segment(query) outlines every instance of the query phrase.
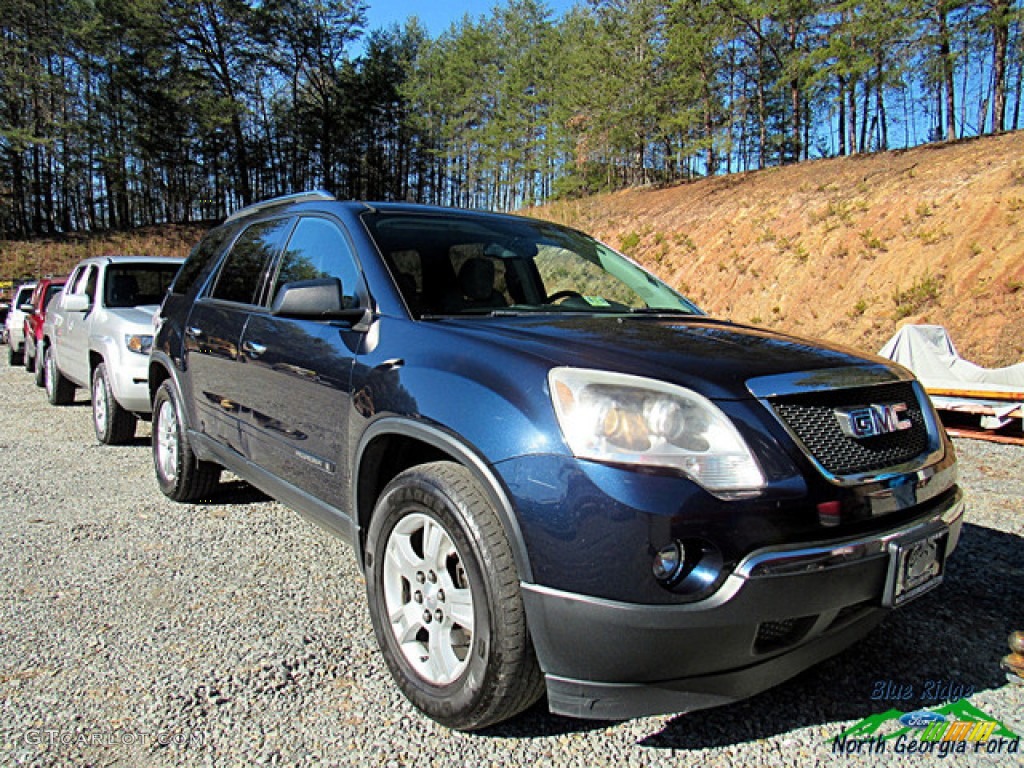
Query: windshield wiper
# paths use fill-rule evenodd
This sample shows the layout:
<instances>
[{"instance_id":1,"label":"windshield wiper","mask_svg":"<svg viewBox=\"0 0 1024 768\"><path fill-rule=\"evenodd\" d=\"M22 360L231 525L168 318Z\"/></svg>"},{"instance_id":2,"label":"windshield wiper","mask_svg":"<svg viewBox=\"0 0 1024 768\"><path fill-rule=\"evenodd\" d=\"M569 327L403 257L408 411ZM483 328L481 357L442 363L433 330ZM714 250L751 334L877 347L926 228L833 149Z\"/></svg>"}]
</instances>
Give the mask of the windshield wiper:
<instances>
[{"instance_id":1,"label":"windshield wiper","mask_svg":"<svg viewBox=\"0 0 1024 768\"><path fill-rule=\"evenodd\" d=\"M538 314L536 311L529 311L509 309L494 309L492 310L465 311L446 313L425 313L419 316L419 320L441 320L494 317L514 317Z\"/></svg>"},{"instance_id":2,"label":"windshield wiper","mask_svg":"<svg viewBox=\"0 0 1024 768\"><path fill-rule=\"evenodd\" d=\"M699 317L699 313L681 308L665 308L644 307L640 308L629 308L629 314L648 315L677 315Z\"/></svg>"}]
</instances>

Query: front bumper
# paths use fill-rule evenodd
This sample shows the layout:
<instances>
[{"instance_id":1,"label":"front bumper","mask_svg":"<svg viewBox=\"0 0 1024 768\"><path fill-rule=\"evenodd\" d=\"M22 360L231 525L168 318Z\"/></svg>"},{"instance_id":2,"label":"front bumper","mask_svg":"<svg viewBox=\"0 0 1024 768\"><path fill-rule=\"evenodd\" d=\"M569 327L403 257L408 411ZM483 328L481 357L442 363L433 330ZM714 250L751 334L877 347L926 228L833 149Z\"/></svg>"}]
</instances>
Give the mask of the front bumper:
<instances>
[{"instance_id":1,"label":"front bumper","mask_svg":"<svg viewBox=\"0 0 1024 768\"><path fill-rule=\"evenodd\" d=\"M118 358L112 354L106 358L112 362L107 367L107 374L114 397L123 409L134 413L144 415L150 413L152 408L148 383L148 356L123 351Z\"/></svg>"},{"instance_id":2,"label":"front bumper","mask_svg":"<svg viewBox=\"0 0 1024 768\"><path fill-rule=\"evenodd\" d=\"M878 624L890 610L882 606L890 565L889 542L913 538L935 531L947 530L946 556L957 546L965 505L959 491L930 506L911 522L875 535L756 552L744 559L710 598L685 605L639 605L591 597L524 583L523 593L538 658L545 673L550 711L581 718L614 719L696 710L745 698L773 686L851 645Z\"/></svg>"},{"instance_id":3,"label":"front bumper","mask_svg":"<svg viewBox=\"0 0 1024 768\"><path fill-rule=\"evenodd\" d=\"M113 385L115 397L120 405L126 410L138 414L149 414L152 408L149 396L148 380L144 369L141 373L129 371L119 375L117 384Z\"/></svg>"}]
</instances>

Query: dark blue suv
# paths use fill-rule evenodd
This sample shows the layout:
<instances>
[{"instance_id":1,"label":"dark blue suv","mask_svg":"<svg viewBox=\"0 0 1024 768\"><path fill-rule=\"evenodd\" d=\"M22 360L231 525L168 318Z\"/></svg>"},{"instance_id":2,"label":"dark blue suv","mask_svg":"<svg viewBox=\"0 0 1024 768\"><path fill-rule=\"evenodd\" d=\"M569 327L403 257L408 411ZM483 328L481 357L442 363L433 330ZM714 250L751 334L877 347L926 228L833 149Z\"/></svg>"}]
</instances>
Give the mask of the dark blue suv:
<instances>
[{"instance_id":1,"label":"dark blue suv","mask_svg":"<svg viewBox=\"0 0 1024 768\"><path fill-rule=\"evenodd\" d=\"M427 715L454 728L477 729L513 716L546 694L551 711L585 718L618 718L710 707L752 695L855 643L895 608L939 584L964 516L953 449L920 385L903 369L850 351L713 319L637 265L579 231L528 218L412 205L339 202L325 193L305 193L247 207L208 234L183 266L163 304L150 364L156 477L167 496L183 501L204 499L227 469L351 542L366 579L370 611L380 648L403 692Z\"/></svg>"}]
</instances>

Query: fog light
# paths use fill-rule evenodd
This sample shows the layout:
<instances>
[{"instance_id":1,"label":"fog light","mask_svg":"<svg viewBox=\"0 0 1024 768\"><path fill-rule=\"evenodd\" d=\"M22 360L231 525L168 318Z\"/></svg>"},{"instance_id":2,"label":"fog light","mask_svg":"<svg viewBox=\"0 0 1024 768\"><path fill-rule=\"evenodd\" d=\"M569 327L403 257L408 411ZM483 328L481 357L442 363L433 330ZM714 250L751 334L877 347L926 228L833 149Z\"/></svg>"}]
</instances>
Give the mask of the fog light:
<instances>
[{"instance_id":1,"label":"fog light","mask_svg":"<svg viewBox=\"0 0 1024 768\"><path fill-rule=\"evenodd\" d=\"M685 563L685 551L681 542L674 541L655 552L652 568L655 578L662 583L671 583L680 575Z\"/></svg>"}]
</instances>

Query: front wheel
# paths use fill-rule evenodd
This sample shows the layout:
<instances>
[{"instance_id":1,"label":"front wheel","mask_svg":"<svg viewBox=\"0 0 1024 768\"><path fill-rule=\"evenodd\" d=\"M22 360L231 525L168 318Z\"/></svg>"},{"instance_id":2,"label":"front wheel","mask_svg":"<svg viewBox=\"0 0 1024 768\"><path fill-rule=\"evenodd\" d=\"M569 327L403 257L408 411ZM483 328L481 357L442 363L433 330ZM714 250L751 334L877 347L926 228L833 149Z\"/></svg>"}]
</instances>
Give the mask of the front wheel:
<instances>
[{"instance_id":1,"label":"front wheel","mask_svg":"<svg viewBox=\"0 0 1024 768\"><path fill-rule=\"evenodd\" d=\"M409 469L396 477L379 497L367 536L367 588L370 611L377 640L391 673L409 700L429 717L453 729L474 730L508 719L532 705L543 693L543 681L528 632L517 571L506 534L484 491L465 467L449 462L439 462Z\"/></svg>"},{"instance_id":2,"label":"front wheel","mask_svg":"<svg viewBox=\"0 0 1024 768\"><path fill-rule=\"evenodd\" d=\"M134 438L136 429L137 417L119 404L113 394L105 363L100 363L93 372L92 385L92 408L94 429L98 440L103 444L116 445L125 444Z\"/></svg>"},{"instance_id":3,"label":"front wheel","mask_svg":"<svg viewBox=\"0 0 1024 768\"><path fill-rule=\"evenodd\" d=\"M199 460L195 455L188 440L180 414L180 408L170 382L165 380L157 390L153 404L152 440L154 467L158 482L164 494L175 501L188 502L197 501L209 496L219 481L221 468L216 464Z\"/></svg>"}]
</instances>

